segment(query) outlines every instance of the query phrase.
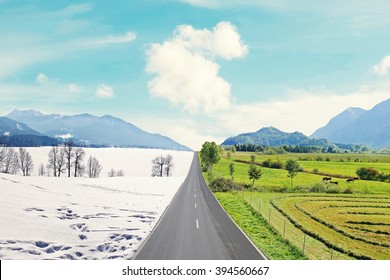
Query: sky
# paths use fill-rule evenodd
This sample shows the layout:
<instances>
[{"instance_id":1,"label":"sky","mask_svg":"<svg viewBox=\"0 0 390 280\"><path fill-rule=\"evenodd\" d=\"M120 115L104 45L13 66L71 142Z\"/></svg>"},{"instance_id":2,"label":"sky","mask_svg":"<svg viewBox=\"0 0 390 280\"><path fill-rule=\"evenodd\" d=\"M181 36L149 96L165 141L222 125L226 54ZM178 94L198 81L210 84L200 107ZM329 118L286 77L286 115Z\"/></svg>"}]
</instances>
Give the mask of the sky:
<instances>
[{"instance_id":1,"label":"sky","mask_svg":"<svg viewBox=\"0 0 390 280\"><path fill-rule=\"evenodd\" d=\"M111 115L121 118L149 132L162 134L196 150L206 141L221 142L228 137L270 126L289 132L299 131L309 136L333 117L349 107L361 107L367 110L390 97L390 2L386 0L369 1L359 0L352 1L340 0L319 1L301 0L208 0L84 1L0 0L0 115L4 116L14 109L34 109L45 113Z\"/></svg>"}]
</instances>

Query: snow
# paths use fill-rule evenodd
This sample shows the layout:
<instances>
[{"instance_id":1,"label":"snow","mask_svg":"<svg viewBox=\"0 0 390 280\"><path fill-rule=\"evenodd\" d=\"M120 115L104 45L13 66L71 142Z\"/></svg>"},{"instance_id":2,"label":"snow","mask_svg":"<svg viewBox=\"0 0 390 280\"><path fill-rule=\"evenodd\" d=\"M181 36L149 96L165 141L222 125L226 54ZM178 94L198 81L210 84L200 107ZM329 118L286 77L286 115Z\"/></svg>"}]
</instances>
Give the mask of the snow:
<instances>
[{"instance_id":1,"label":"snow","mask_svg":"<svg viewBox=\"0 0 390 280\"><path fill-rule=\"evenodd\" d=\"M140 149L86 149L87 158L91 155L96 157L104 167L102 176L98 178L41 177L37 176L26 177L0 173L0 259L6 259L124 259L130 259L151 231L184 180L193 158L193 152L186 152ZM151 160L158 155L170 153L173 157L175 166L173 177L150 177ZM28 148L37 170L41 162L46 163L49 148ZM107 177L107 172L112 168L124 171L125 177Z\"/></svg>"},{"instance_id":2,"label":"snow","mask_svg":"<svg viewBox=\"0 0 390 280\"><path fill-rule=\"evenodd\" d=\"M19 130L23 131L23 127L18 123L16 125L18 130Z\"/></svg>"},{"instance_id":3,"label":"snow","mask_svg":"<svg viewBox=\"0 0 390 280\"><path fill-rule=\"evenodd\" d=\"M10 136L10 132L4 132L4 134L2 135L6 136Z\"/></svg>"},{"instance_id":4,"label":"snow","mask_svg":"<svg viewBox=\"0 0 390 280\"><path fill-rule=\"evenodd\" d=\"M65 134L59 135L55 135L56 138L68 139L73 137L73 135L69 133Z\"/></svg>"}]
</instances>

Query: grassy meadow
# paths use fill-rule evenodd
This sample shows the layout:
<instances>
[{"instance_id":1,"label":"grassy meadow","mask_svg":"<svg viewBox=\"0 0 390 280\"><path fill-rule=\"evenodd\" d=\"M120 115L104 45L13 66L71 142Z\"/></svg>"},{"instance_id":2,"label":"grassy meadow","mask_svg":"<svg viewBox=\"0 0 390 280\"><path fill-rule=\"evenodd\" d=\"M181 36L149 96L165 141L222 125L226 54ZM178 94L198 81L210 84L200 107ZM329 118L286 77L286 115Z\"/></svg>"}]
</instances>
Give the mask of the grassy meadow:
<instances>
[{"instance_id":1,"label":"grassy meadow","mask_svg":"<svg viewBox=\"0 0 390 280\"><path fill-rule=\"evenodd\" d=\"M253 217L260 215L274 232L275 239L284 239L290 247L289 251L298 250L305 258L312 259L390 259L390 183L374 181L357 180L353 182L346 182L346 177L356 177L356 169L363 167L370 167L386 174L390 173L390 155L368 154L347 155L337 154L294 154L268 155L245 152L232 153L229 159L225 151L218 163L213 166L212 177L221 177L230 178L229 165L233 162L235 167L234 178L235 183L251 184L248 175L249 164L235 161L240 160L249 162L252 154L256 156L256 164L266 160L285 162L288 159L296 159L305 172L299 172L293 180L293 186L286 170L261 167L262 176L255 184L252 190L244 189L223 193L215 193L218 199L232 217L252 240L257 239L253 231L258 227L260 232L263 225L252 224L247 212L243 218L241 207L249 207ZM271 259L303 259L298 253L284 255L279 246L268 246L264 253ZM338 185L325 184L321 181L324 175L312 173L313 169L318 169L322 173L332 174L332 180L337 181ZM262 251L265 245L254 241ZM204 173L206 180L211 179L208 174ZM242 220L248 221L243 225Z\"/></svg>"}]
</instances>

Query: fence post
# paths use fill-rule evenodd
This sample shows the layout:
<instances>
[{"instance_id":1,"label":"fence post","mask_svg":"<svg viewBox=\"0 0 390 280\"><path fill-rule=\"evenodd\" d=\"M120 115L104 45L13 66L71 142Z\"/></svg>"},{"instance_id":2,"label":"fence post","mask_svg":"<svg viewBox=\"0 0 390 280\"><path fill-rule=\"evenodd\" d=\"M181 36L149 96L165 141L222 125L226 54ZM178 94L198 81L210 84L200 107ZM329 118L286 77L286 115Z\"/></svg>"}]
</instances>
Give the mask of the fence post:
<instances>
[{"instance_id":1,"label":"fence post","mask_svg":"<svg viewBox=\"0 0 390 280\"><path fill-rule=\"evenodd\" d=\"M286 224L286 220L284 220L283 234L283 239L285 236Z\"/></svg>"},{"instance_id":2,"label":"fence post","mask_svg":"<svg viewBox=\"0 0 390 280\"><path fill-rule=\"evenodd\" d=\"M305 252L306 238L306 234L304 234L303 248L303 254Z\"/></svg>"},{"instance_id":3,"label":"fence post","mask_svg":"<svg viewBox=\"0 0 390 280\"><path fill-rule=\"evenodd\" d=\"M331 260L333 260L333 254L334 250L332 248L331 253L330 261Z\"/></svg>"},{"instance_id":4,"label":"fence post","mask_svg":"<svg viewBox=\"0 0 390 280\"><path fill-rule=\"evenodd\" d=\"M258 212L261 213L260 208L261 210L261 200L259 200Z\"/></svg>"}]
</instances>

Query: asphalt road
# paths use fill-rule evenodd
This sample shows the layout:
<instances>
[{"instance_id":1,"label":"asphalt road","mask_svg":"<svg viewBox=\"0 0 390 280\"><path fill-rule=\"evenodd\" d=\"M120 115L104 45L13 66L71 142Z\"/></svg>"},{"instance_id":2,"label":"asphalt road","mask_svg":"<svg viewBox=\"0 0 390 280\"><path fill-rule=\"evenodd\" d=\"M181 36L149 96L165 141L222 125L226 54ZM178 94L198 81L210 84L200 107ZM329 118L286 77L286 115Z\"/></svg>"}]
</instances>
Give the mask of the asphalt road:
<instances>
[{"instance_id":1,"label":"asphalt road","mask_svg":"<svg viewBox=\"0 0 390 280\"><path fill-rule=\"evenodd\" d=\"M134 258L140 260L214 260L237 259L245 260L264 259L264 255L255 247L235 224L219 204L206 184L203 178L199 165L199 161L196 152L188 174L185 180L162 217L149 237L136 253Z\"/></svg>"}]
</instances>

